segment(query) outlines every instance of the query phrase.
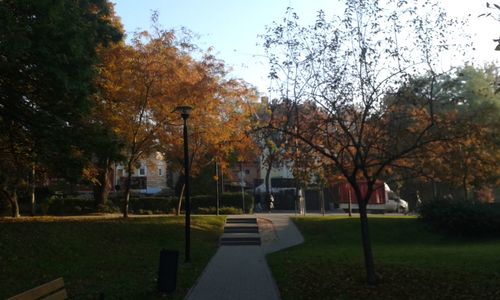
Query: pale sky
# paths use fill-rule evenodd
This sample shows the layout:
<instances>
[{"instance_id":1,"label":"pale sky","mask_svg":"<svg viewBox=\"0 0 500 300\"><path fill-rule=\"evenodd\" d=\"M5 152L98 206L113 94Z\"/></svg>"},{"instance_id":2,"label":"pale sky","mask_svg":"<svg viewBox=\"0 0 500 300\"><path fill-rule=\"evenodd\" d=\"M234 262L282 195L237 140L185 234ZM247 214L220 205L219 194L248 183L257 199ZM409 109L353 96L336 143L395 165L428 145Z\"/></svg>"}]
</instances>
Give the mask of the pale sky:
<instances>
[{"instance_id":1,"label":"pale sky","mask_svg":"<svg viewBox=\"0 0 500 300\"><path fill-rule=\"evenodd\" d=\"M159 22L164 29L177 29L183 26L201 36L194 42L203 49L213 47L217 58L224 60L232 68L231 77L241 78L258 88L261 93L265 94L269 85L267 59L263 57L264 51L263 46L257 45L263 41L257 36L265 33L265 26L282 19L287 7L293 7L305 24L312 23L318 10L323 9L328 17L334 14L340 15L343 10L338 0L183 0L111 0L115 5L115 9L123 24L127 33L131 33L137 30L150 29L150 21L151 13L155 10L159 12ZM492 40L500 35L500 22L489 18L476 18L479 14L486 11L486 0L441 0L443 7L447 8L451 15L459 17L466 17L470 14L470 29L464 28L464 31L469 31L475 44L474 61L479 64L489 61L498 61L500 57L500 51L494 51L495 44Z\"/></svg>"}]
</instances>

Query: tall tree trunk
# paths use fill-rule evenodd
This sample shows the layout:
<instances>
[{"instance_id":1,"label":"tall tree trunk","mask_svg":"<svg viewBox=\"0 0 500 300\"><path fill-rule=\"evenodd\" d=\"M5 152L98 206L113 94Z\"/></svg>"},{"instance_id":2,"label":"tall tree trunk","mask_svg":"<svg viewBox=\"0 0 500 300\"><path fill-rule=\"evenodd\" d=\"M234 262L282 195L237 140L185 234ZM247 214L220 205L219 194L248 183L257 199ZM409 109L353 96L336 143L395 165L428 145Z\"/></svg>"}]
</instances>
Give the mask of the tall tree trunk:
<instances>
[{"instance_id":1,"label":"tall tree trunk","mask_svg":"<svg viewBox=\"0 0 500 300\"><path fill-rule=\"evenodd\" d=\"M98 182L93 185L93 193L95 205L96 210L99 211L102 207L106 205L108 200L109 194L111 190L111 171L112 171L111 167L112 163L109 159L106 159L102 166L99 166L99 173L97 177Z\"/></svg>"},{"instance_id":2,"label":"tall tree trunk","mask_svg":"<svg viewBox=\"0 0 500 300\"><path fill-rule=\"evenodd\" d=\"M221 184L220 186L221 190L220 190L222 195L223 193L224 195L224 173L222 169L220 173L221 175L221 181L220 185Z\"/></svg>"},{"instance_id":3,"label":"tall tree trunk","mask_svg":"<svg viewBox=\"0 0 500 300\"><path fill-rule=\"evenodd\" d=\"M372 190L369 186L365 197L362 197L361 189L358 183L354 180L350 182L354 190L356 198L358 203L360 218L361 233L364 258L367 281L368 285L375 285L377 282L374 262L372 249L371 244L371 239L369 229L368 219L367 212L367 205L372 194Z\"/></svg>"},{"instance_id":4,"label":"tall tree trunk","mask_svg":"<svg viewBox=\"0 0 500 300\"><path fill-rule=\"evenodd\" d=\"M360 216L360 220L362 239L365 266L367 279L367 283L370 285L374 285L377 283L372 249L371 244L371 239L370 234L366 207L369 199L365 199L361 204L358 200L358 204Z\"/></svg>"},{"instance_id":5,"label":"tall tree trunk","mask_svg":"<svg viewBox=\"0 0 500 300\"><path fill-rule=\"evenodd\" d=\"M129 161L127 167L127 177L125 183L125 189L123 207L123 216L124 218L128 218L128 214L130 199L130 191L132 172L132 161Z\"/></svg>"},{"instance_id":6,"label":"tall tree trunk","mask_svg":"<svg viewBox=\"0 0 500 300\"><path fill-rule=\"evenodd\" d=\"M432 186L433 196L433 200L437 198L437 185L435 180L434 179L433 177L432 180Z\"/></svg>"},{"instance_id":7,"label":"tall tree trunk","mask_svg":"<svg viewBox=\"0 0 500 300\"><path fill-rule=\"evenodd\" d=\"M324 191L324 187L322 183L320 186L319 196L320 200L321 212L324 217L325 215L325 202Z\"/></svg>"},{"instance_id":8,"label":"tall tree trunk","mask_svg":"<svg viewBox=\"0 0 500 300\"><path fill-rule=\"evenodd\" d=\"M307 210L307 201L306 196L307 184L304 184L303 187L300 188L301 192L300 199L301 212L303 216L306 216Z\"/></svg>"},{"instance_id":9,"label":"tall tree trunk","mask_svg":"<svg viewBox=\"0 0 500 300\"><path fill-rule=\"evenodd\" d=\"M349 217L352 217L352 196L351 189L349 189L348 192L348 196L349 200L348 205L348 213ZM359 204L358 205L359 207Z\"/></svg>"},{"instance_id":10,"label":"tall tree trunk","mask_svg":"<svg viewBox=\"0 0 500 300\"><path fill-rule=\"evenodd\" d=\"M464 200L467 200L468 198L468 196L469 192L468 194L467 180L465 176L463 179L463 188L464 196Z\"/></svg>"},{"instance_id":11,"label":"tall tree trunk","mask_svg":"<svg viewBox=\"0 0 500 300\"><path fill-rule=\"evenodd\" d=\"M11 216L15 218L19 217L20 215L17 193L17 187L13 187L12 191L11 189L10 191L9 187L6 182L3 182L2 187L0 190L1 195L8 201L11 207Z\"/></svg>"},{"instance_id":12,"label":"tall tree trunk","mask_svg":"<svg viewBox=\"0 0 500 300\"><path fill-rule=\"evenodd\" d=\"M13 188L15 189L11 192L6 191L4 190L3 192L10 204L11 208L11 217L15 218L20 217L20 211L18 201L17 192L17 188Z\"/></svg>"},{"instance_id":13,"label":"tall tree trunk","mask_svg":"<svg viewBox=\"0 0 500 300\"><path fill-rule=\"evenodd\" d=\"M181 192L178 203L178 206L176 215L178 216L180 215L182 200L184 196L185 186L185 182L182 187Z\"/></svg>"},{"instance_id":14,"label":"tall tree trunk","mask_svg":"<svg viewBox=\"0 0 500 300\"><path fill-rule=\"evenodd\" d=\"M267 168L265 178L265 186L266 190L265 201L266 201L265 205L267 205L267 207L270 211L270 176L272 168L271 166L272 164Z\"/></svg>"},{"instance_id":15,"label":"tall tree trunk","mask_svg":"<svg viewBox=\"0 0 500 300\"><path fill-rule=\"evenodd\" d=\"M468 193L469 195L467 183L468 172L467 165L465 165L464 168L463 182L464 200L467 200L468 198Z\"/></svg>"},{"instance_id":16,"label":"tall tree trunk","mask_svg":"<svg viewBox=\"0 0 500 300\"><path fill-rule=\"evenodd\" d=\"M35 180L36 171L35 170L35 163L33 163L32 166L31 174L30 179L30 185L31 203L31 216L35 216L36 212L36 200L35 191L36 187Z\"/></svg>"}]
</instances>

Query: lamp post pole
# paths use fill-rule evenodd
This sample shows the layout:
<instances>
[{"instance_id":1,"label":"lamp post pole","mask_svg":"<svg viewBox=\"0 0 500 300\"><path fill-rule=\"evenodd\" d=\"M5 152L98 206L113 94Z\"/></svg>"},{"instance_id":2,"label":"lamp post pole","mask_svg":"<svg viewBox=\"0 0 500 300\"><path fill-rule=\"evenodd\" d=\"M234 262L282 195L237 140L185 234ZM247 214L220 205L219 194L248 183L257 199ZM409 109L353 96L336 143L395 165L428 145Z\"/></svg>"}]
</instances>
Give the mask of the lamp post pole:
<instances>
[{"instance_id":1,"label":"lamp post pole","mask_svg":"<svg viewBox=\"0 0 500 300\"><path fill-rule=\"evenodd\" d=\"M186 263L190 262L190 216L191 212L190 203L190 186L189 163L188 142L188 138L187 119L189 118L189 114L192 108L188 106L178 106L175 111L179 111L183 120L183 128L184 150L184 165L185 187L185 261Z\"/></svg>"},{"instance_id":2,"label":"lamp post pole","mask_svg":"<svg viewBox=\"0 0 500 300\"><path fill-rule=\"evenodd\" d=\"M243 162L241 161L239 162L240 166L240 184L241 188L242 202L242 209L244 215L245 213L245 196L244 189L245 185L244 176L242 165Z\"/></svg>"}]
</instances>

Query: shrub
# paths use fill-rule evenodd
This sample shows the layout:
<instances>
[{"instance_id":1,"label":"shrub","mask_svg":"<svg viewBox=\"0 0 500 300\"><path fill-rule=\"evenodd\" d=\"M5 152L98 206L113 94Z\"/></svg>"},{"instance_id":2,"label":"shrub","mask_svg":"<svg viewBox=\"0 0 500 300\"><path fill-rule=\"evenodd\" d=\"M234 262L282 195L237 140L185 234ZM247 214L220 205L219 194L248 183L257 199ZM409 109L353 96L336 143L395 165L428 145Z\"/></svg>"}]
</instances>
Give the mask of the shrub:
<instances>
[{"instance_id":1,"label":"shrub","mask_svg":"<svg viewBox=\"0 0 500 300\"><path fill-rule=\"evenodd\" d=\"M175 209L177 204L177 199L172 197L149 197L137 198L133 197L130 201L129 207L131 211L143 211L144 214L145 210L148 214L153 211L163 213L168 213Z\"/></svg>"},{"instance_id":2,"label":"shrub","mask_svg":"<svg viewBox=\"0 0 500 300\"><path fill-rule=\"evenodd\" d=\"M241 214L243 213L241 208L229 207L221 207L220 210L220 214L227 215L237 214Z\"/></svg>"},{"instance_id":3,"label":"shrub","mask_svg":"<svg viewBox=\"0 0 500 300\"><path fill-rule=\"evenodd\" d=\"M121 212L120 207L116 205L109 201L108 203L104 205L100 204L97 207L97 212L106 213L119 213Z\"/></svg>"},{"instance_id":4,"label":"shrub","mask_svg":"<svg viewBox=\"0 0 500 300\"><path fill-rule=\"evenodd\" d=\"M66 198L55 195L50 197L46 203L42 203L41 206L42 214L61 215L73 215L92 212L95 209L93 208L94 204L93 201L84 199Z\"/></svg>"},{"instance_id":5,"label":"shrub","mask_svg":"<svg viewBox=\"0 0 500 300\"><path fill-rule=\"evenodd\" d=\"M198 195L190 197L191 203L190 201L192 211L199 211L200 208L205 209L212 207L215 209L216 205L216 197L211 195ZM184 209L184 204L183 207Z\"/></svg>"},{"instance_id":6,"label":"shrub","mask_svg":"<svg viewBox=\"0 0 500 300\"><path fill-rule=\"evenodd\" d=\"M221 198L221 202L220 206L229 207L237 207L237 208L242 206L242 197L241 193L237 192L233 193L226 193L222 194ZM253 212L254 204L254 200L252 195L247 193L245 193L245 209L247 213L251 213Z\"/></svg>"},{"instance_id":7,"label":"shrub","mask_svg":"<svg viewBox=\"0 0 500 300\"><path fill-rule=\"evenodd\" d=\"M95 212L108 213L119 213L121 207L109 200L108 203L104 205L98 205L96 209L93 199L86 199L81 197L77 198L65 198L59 195L54 195L45 201L41 201L41 203L37 203L37 211L43 215L49 214L50 215L73 215L86 214Z\"/></svg>"},{"instance_id":8,"label":"shrub","mask_svg":"<svg viewBox=\"0 0 500 300\"><path fill-rule=\"evenodd\" d=\"M464 235L500 235L500 207L485 203L481 203L476 201L441 199L423 202L419 209L420 218L425 222L440 230L450 233Z\"/></svg>"},{"instance_id":9,"label":"shrub","mask_svg":"<svg viewBox=\"0 0 500 300\"><path fill-rule=\"evenodd\" d=\"M212 195L199 195L191 197L191 209L194 211L199 211L200 208L205 209L212 207L216 208L216 197ZM242 197L241 193L234 192L236 193L225 193L221 195L220 200L220 211L223 207L230 208L239 208L240 211L242 211ZM254 200L252 194L245 193L245 209L247 213L252 213L254 206Z\"/></svg>"},{"instance_id":10,"label":"shrub","mask_svg":"<svg viewBox=\"0 0 500 300\"><path fill-rule=\"evenodd\" d=\"M241 208L231 207L220 207L219 209L219 213L223 215L229 215L238 214L242 214L242 210ZM196 213L201 214L216 214L216 207L199 207L198 209L197 207Z\"/></svg>"}]
</instances>

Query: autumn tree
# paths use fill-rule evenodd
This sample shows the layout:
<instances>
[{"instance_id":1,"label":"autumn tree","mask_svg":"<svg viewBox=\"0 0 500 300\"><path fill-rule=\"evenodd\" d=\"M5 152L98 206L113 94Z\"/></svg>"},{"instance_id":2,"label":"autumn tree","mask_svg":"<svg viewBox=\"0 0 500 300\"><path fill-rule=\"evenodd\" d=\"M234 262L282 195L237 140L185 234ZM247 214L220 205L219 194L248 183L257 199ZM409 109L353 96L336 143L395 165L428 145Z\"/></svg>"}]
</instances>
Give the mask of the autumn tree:
<instances>
[{"instance_id":1,"label":"autumn tree","mask_svg":"<svg viewBox=\"0 0 500 300\"><path fill-rule=\"evenodd\" d=\"M208 52L201 61L196 62L195 67L197 74L201 76L199 81L188 87L191 92L188 102L193 108L189 118L189 136L190 172L194 176L209 165L217 163L222 172L227 169L235 155L241 160L245 160L253 151L253 143L247 134L250 130L250 117L251 111L248 106L255 101L256 93L246 82L234 79L227 79L227 70L223 61L218 60ZM183 144L181 126L169 126L160 134L161 146L165 155L172 163L172 167L182 171ZM182 188L177 212L179 213L184 189Z\"/></svg>"},{"instance_id":2,"label":"autumn tree","mask_svg":"<svg viewBox=\"0 0 500 300\"><path fill-rule=\"evenodd\" d=\"M270 59L273 90L281 95L282 101L291 101L297 105L308 102L315 103L317 114L294 113L291 109L287 116L298 118L300 127L295 131L283 126L281 121L271 121L268 127L299 139L327 159L354 189L359 205L362 242L367 280L367 284L375 284L377 280L374 264L366 206L375 188L375 183L383 177L389 169L396 167L415 151L440 139L440 123L442 119L432 108L436 96L431 88L423 95L427 101L416 103L404 110L383 104L386 95L395 93L400 86L418 74L427 74L432 82L437 75L436 58L448 48L447 38L451 36L457 22L447 18L444 10L435 3L429 1L417 6L406 1L370 1L346 0L344 15L330 20L320 10L314 24L306 27L300 24L298 15L289 9L282 23L270 26L264 38L264 45ZM398 132L410 132L405 139L398 138ZM404 121L394 127L394 120ZM361 185L366 185L366 191L362 191Z\"/></svg>"},{"instance_id":3,"label":"autumn tree","mask_svg":"<svg viewBox=\"0 0 500 300\"><path fill-rule=\"evenodd\" d=\"M73 163L80 158L77 144L80 130L80 123L88 114L91 103L89 98L93 91L93 83L97 58L95 49L100 45L106 46L110 41L115 41L121 38L121 33L109 22L110 4L105 0L53 1L7 1L0 1L0 134L3 142L1 160L4 167L0 168L2 183L2 194L12 205L12 216L18 216L17 194L20 187L24 185L37 164L45 165L60 176L78 173L82 163ZM73 165L78 169L72 170Z\"/></svg>"},{"instance_id":4,"label":"autumn tree","mask_svg":"<svg viewBox=\"0 0 500 300\"><path fill-rule=\"evenodd\" d=\"M139 161L154 152L162 152L174 168L181 166L182 159L182 123L179 115L174 111L177 106L188 105L194 108L189 118L190 166L194 174L208 163L213 162L214 155L220 156L229 151L232 142L238 140L246 125L244 103L251 100L254 91L238 80L229 80L225 78L227 72L223 62L215 58L210 51L202 52L192 43L188 32L179 32L161 29L157 22L157 14L153 14L153 32L139 32L134 35L130 45L120 44L102 53L104 63L99 83L100 92L97 100L113 133L125 144L124 148L126 176L123 209L124 217L128 217L128 207L130 199L130 181Z\"/></svg>"},{"instance_id":5,"label":"autumn tree","mask_svg":"<svg viewBox=\"0 0 500 300\"><path fill-rule=\"evenodd\" d=\"M434 86L437 96L435 110L446 114L449 124L447 140L433 145L415 157L413 170L419 170L423 180L430 180L448 183L453 186L462 188L464 199L471 198L471 189L478 190L489 185L495 185L500 177L498 171L499 147L499 140L496 132L499 126L500 104L496 91L497 87L497 70L495 66L488 66L482 69L466 66L459 69L455 72L439 79ZM429 88L429 82L419 78L405 88L416 98L422 91Z\"/></svg>"},{"instance_id":6,"label":"autumn tree","mask_svg":"<svg viewBox=\"0 0 500 300\"><path fill-rule=\"evenodd\" d=\"M103 78L108 75L106 67L113 56L112 53L117 53L124 45L124 40L118 40L108 44L106 47L101 46L97 48L97 53L99 61L96 67L98 73L93 83L97 88L92 97L92 106L90 114L82 125L81 149L85 154L85 165L83 169L81 178L83 182L91 184L93 193L95 210L100 211L105 209L112 186L112 167L114 163L123 160L123 152L124 142L115 131L114 115L107 101L105 93L106 89ZM120 18L116 15L112 6L110 6L110 12L107 18L117 31L124 34L124 30Z\"/></svg>"},{"instance_id":7,"label":"autumn tree","mask_svg":"<svg viewBox=\"0 0 500 300\"><path fill-rule=\"evenodd\" d=\"M104 118L114 134L124 143L124 160L126 175L123 209L124 217L128 217L128 209L130 198L130 187L132 176L139 160L156 151L158 144L158 134L171 119L172 111L176 104L186 98L183 90L185 81L190 78L188 66L191 58L187 55L182 53L174 44L174 33L170 31L159 31L152 35L147 32L136 33L132 41L132 45L118 44L109 50L102 53L104 63L99 82L100 92L97 101L101 110L107 114Z\"/></svg>"}]
</instances>

